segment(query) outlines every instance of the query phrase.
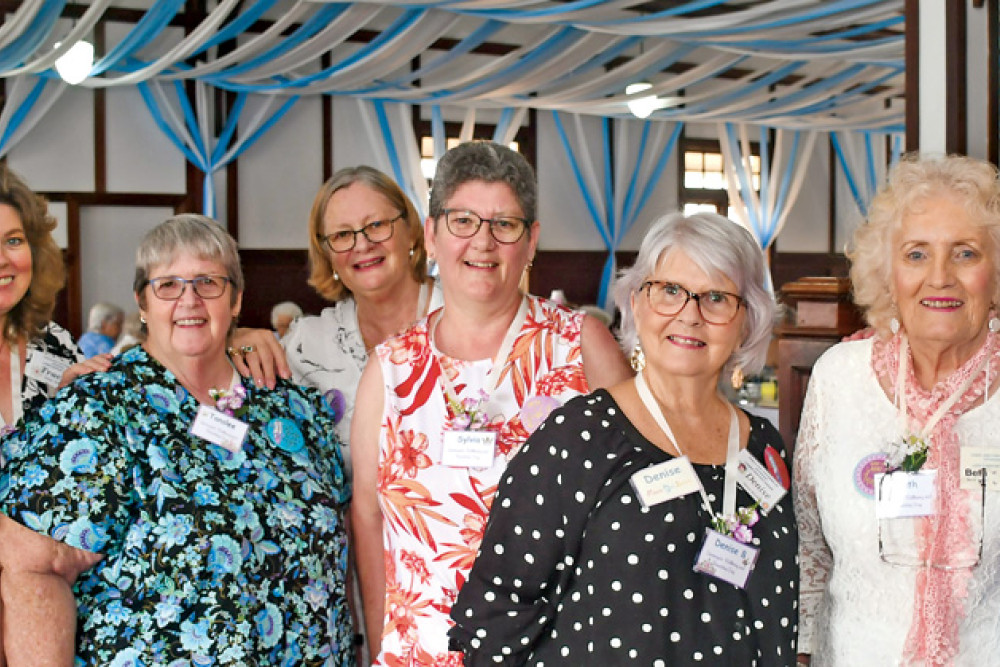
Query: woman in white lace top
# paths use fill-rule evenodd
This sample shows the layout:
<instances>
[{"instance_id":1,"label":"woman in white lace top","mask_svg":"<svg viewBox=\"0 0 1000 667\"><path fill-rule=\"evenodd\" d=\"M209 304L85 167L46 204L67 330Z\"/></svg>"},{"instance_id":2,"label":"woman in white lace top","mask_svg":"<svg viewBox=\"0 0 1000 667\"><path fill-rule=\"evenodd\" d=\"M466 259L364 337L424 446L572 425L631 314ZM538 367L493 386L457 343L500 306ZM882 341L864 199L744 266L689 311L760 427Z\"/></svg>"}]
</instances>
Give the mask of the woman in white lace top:
<instances>
[{"instance_id":1,"label":"woman in white lace top","mask_svg":"<svg viewBox=\"0 0 1000 667\"><path fill-rule=\"evenodd\" d=\"M857 231L849 255L856 299L877 335L835 346L816 362L805 402L795 455L796 512L800 531L800 661L820 665L995 665L1000 651L1000 459L1000 401L996 397L1000 367L997 266L1000 249L1000 187L994 166L967 157L906 157L894 170L886 186L871 203L868 222Z\"/></svg>"}]
</instances>

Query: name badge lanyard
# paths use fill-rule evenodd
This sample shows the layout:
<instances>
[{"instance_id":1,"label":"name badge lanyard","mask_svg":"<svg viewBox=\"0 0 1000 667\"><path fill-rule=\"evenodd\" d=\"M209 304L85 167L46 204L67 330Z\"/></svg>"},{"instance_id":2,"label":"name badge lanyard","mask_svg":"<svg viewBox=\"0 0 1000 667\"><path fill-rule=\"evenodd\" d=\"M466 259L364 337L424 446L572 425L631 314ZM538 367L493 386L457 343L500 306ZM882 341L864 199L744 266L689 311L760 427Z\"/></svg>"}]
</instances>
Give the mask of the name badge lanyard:
<instances>
[{"instance_id":1,"label":"name badge lanyard","mask_svg":"<svg viewBox=\"0 0 1000 667\"><path fill-rule=\"evenodd\" d=\"M506 364L515 342L527 316L528 308L527 298L523 296L518 310L506 333L499 350L493 361L493 365L486 376L484 390L485 397L479 407L481 411L489 402L499 383L501 373ZM442 366L434 342L434 333L444 313L444 309L442 306L440 316L435 320L429 332L432 353L441 370L440 375L444 391L449 402L456 405L460 405L454 385Z\"/></svg>"},{"instance_id":2,"label":"name badge lanyard","mask_svg":"<svg viewBox=\"0 0 1000 667\"><path fill-rule=\"evenodd\" d=\"M724 516L735 516L737 483L736 470L739 453L739 431L737 414L734 408L727 402L730 413L730 422L724 478L723 511ZM677 451L681 456L685 455L664 416L662 410L649 389L644 379L642 370L635 376L635 383L639 397L660 428L673 444ZM703 505L711 518L715 518L715 514L703 485L699 484L699 490Z\"/></svg>"},{"instance_id":3,"label":"name badge lanyard","mask_svg":"<svg viewBox=\"0 0 1000 667\"><path fill-rule=\"evenodd\" d=\"M983 370L990 360L988 353L981 363L932 415L917 434L919 438L926 440L938 422L967 390L978 373ZM906 398L906 393L904 385L908 362L908 341L906 337L902 337L899 354L896 388L896 403L900 425L904 432L909 431L909 420L907 415Z\"/></svg>"},{"instance_id":4,"label":"name badge lanyard","mask_svg":"<svg viewBox=\"0 0 1000 667\"><path fill-rule=\"evenodd\" d=\"M10 350L11 412L12 410L12 419L9 425L13 426L19 421L23 414L21 383L21 376L19 355L15 345L11 345ZM0 426L7 426L7 423L0 414Z\"/></svg>"}]
</instances>

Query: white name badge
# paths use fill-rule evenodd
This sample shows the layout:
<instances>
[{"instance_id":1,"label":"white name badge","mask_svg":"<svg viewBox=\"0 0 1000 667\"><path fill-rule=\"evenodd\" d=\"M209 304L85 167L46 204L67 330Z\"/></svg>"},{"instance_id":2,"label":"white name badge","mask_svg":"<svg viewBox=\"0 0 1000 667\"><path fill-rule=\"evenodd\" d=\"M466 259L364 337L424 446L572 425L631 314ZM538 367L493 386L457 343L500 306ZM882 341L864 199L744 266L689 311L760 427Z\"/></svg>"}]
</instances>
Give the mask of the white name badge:
<instances>
[{"instance_id":1,"label":"white name badge","mask_svg":"<svg viewBox=\"0 0 1000 667\"><path fill-rule=\"evenodd\" d=\"M637 472L630 478L630 482L643 507L648 508L660 503L693 493L698 492L701 488L701 483L687 457L682 456L646 468Z\"/></svg>"},{"instance_id":2,"label":"white name badge","mask_svg":"<svg viewBox=\"0 0 1000 667\"><path fill-rule=\"evenodd\" d=\"M496 433L492 431L445 431L441 460L442 465L453 467L464 467L478 469L490 468L493 464L496 445Z\"/></svg>"},{"instance_id":3,"label":"white name badge","mask_svg":"<svg viewBox=\"0 0 1000 667\"><path fill-rule=\"evenodd\" d=\"M773 477L763 464L759 461L748 451L744 449L740 452L737 462L736 478L738 482L757 503L760 510L765 515L778 503L787 492L782 483Z\"/></svg>"},{"instance_id":4,"label":"white name badge","mask_svg":"<svg viewBox=\"0 0 1000 667\"><path fill-rule=\"evenodd\" d=\"M705 539L699 552L693 570L723 580L740 588L744 588L755 566L760 550L752 545L745 544L709 528L707 528Z\"/></svg>"},{"instance_id":5,"label":"white name badge","mask_svg":"<svg viewBox=\"0 0 1000 667\"><path fill-rule=\"evenodd\" d=\"M960 451L960 485L962 489L971 490L977 490L981 488L984 471L986 476L986 491L1000 491L1000 449L992 447L979 447L961 446Z\"/></svg>"},{"instance_id":6,"label":"white name badge","mask_svg":"<svg viewBox=\"0 0 1000 667\"><path fill-rule=\"evenodd\" d=\"M936 470L922 470L915 472L898 472L878 474L874 477L876 512L876 518L897 518L929 516L935 514L936 484Z\"/></svg>"},{"instance_id":7,"label":"white name badge","mask_svg":"<svg viewBox=\"0 0 1000 667\"><path fill-rule=\"evenodd\" d=\"M31 378L54 388L58 386L64 373L72 363L68 360L49 353L35 351L25 368L25 375Z\"/></svg>"},{"instance_id":8,"label":"white name badge","mask_svg":"<svg viewBox=\"0 0 1000 667\"><path fill-rule=\"evenodd\" d=\"M201 405L194 421L189 431L192 434L235 453L240 451L248 430L248 425L240 420L225 414L207 405Z\"/></svg>"}]
</instances>

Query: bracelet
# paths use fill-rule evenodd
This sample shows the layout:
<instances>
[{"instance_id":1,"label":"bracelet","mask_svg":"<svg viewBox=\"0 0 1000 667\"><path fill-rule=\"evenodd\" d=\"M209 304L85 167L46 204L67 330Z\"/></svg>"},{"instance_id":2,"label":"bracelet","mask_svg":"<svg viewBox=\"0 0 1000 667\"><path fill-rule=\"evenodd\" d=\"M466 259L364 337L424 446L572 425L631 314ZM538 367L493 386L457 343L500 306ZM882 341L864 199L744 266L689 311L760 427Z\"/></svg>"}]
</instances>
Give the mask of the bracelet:
<instances>
[{"instance_id":1,"label":"bracelet","mask_svg":"<svg viewBox=\"0 0 1000 667\"><path fill-rule=\"evenodd\" d=\"M365 639L364 635L360 633L353 634L353 646L358 647L365 645Z\"/></svg>"}]
</instances>

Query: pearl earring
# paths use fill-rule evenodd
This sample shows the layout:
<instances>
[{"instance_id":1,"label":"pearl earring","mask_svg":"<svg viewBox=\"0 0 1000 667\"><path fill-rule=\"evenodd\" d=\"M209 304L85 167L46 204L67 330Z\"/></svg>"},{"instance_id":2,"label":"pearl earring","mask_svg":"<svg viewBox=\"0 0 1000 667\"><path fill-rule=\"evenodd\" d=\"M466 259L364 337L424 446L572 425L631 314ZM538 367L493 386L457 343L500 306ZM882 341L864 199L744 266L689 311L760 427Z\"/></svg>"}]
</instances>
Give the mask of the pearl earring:
<instances>
[{"instance_id":1,"label":"pearl earring","mask_svg":"<svg viewBox=\"0 0 1000 667\"><path fill-rule=\"evenodd\" d=\"M897 335L901 327L901 324L897 317L890 318L889 327L893 335Z\"/></svg>"},{"instance_id":2,"label":"pearl earring","mask_svg":"<svg viewBox=\"0 0 1000 667\"><path fill-rule=\"evenodd\" d=\"M334 280L339 282L340 281L339 274L338 272L334 271L333 276L333 278Z\"/></svg>"},{"instance_id":3,"label":"pearl earring","mask_svg":"<svg viewBox=\"0 0 1000 667\"><path fill-rule=\"evenodd\" d=\"M988 323L988 327L989 331L995 334L1000 332L1000 319L995 315L989 319Z\"/></svg>"}]
</instances>

